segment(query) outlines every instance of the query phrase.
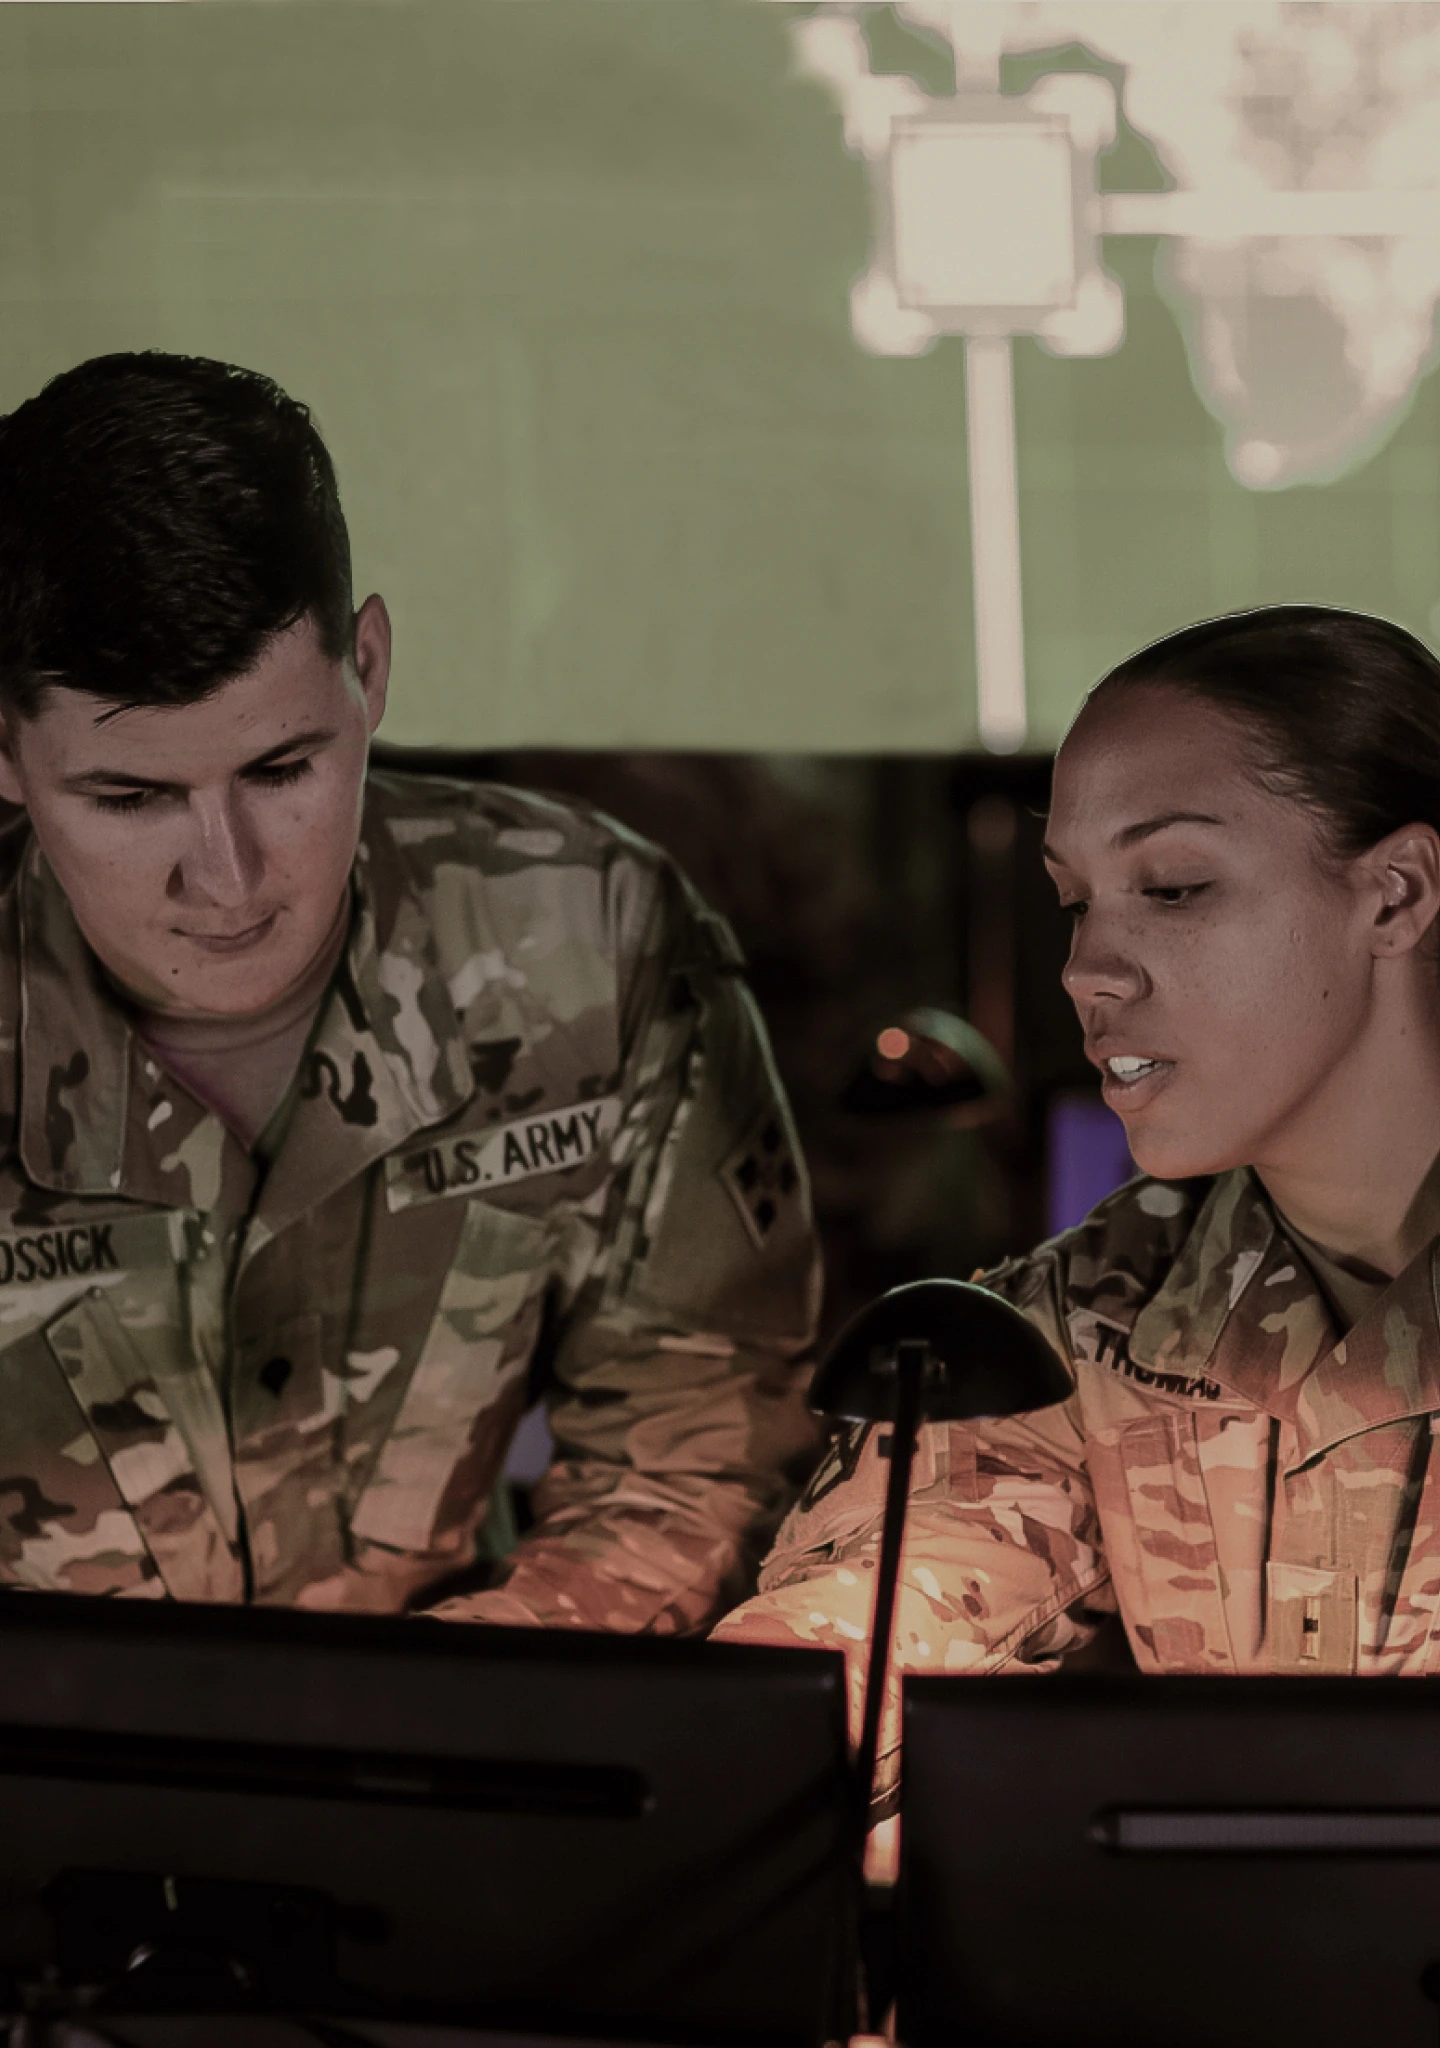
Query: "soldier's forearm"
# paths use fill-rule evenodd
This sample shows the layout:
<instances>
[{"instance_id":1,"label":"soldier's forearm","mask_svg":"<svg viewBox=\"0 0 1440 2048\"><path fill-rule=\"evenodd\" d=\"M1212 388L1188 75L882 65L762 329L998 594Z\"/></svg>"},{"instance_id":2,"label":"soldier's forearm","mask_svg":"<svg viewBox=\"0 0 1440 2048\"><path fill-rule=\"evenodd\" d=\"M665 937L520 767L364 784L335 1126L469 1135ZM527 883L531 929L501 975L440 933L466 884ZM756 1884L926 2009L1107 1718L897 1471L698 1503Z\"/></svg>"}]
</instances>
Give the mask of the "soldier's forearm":
<instances>
[{"instance_id":1,"label":"soldier's forearm","mask_svg":"<svg viewBox=\"0 0 1440 2048\"><path fill-rule=\"evenodd\" d=\"M593 1474L578 1499L572 1486L540 1491L544 1512L504 1566L503 1590L553 1621L594 1628L685 1633L703 1630L754 1585L754 1566L770 1517L761 1518L755 1500L745 1487L671 1476L664 1482L647 1473Z\"/></svg>"},{"instance_id":2,"label":"soldier's forearm","mask_svg":"<svg viewBox=\"0 0 1440 2048\"><path fill-rule=\"evenodd\" d=\"M685 1583L679 1574L695 1561L677 1556L678 1544L672 1544L673 1564L668 1574L660 1547L652 1540L623 1545L596 1555L561 1538L527 1539L515 1553L507 1576L499 1586L442 1603L429 1611L441 1619L519 1626L566 1627L608 1632L685 1634L702 1632L726 1603L726 1574L715 1557L705 1561L710 1567Z\"/></svg>"}]
</instances>

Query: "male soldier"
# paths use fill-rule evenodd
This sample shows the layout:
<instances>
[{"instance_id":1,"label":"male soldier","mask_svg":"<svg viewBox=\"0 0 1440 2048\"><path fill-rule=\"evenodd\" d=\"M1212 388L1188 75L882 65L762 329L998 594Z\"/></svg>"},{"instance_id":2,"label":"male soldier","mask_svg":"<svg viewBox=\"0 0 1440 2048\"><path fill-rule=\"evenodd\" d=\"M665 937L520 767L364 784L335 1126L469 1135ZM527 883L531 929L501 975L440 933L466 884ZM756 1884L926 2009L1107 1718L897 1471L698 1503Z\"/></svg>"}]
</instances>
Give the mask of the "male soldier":
<instances>
[{"instance_id":1,"label":"male soldier","mask_svg":"<svg viewBox=\"0 0 1440 2048\"><path fill-rule=\"evenodd\" d=\"M352 609L348 544L330 461L305 409L261 376L216 362L148 353L87 361L0 421L0 794L25 807L0 846L0 1580L36 1588L393 1611L422 1604L467 1564L529 1388L546 1385L557 1458L536 1492L536 1523L492 1584L435 1610L491 1621L661 1631L700 1629L741 1592L812 1445L799 1364L813 1332L817 1259L793 1133L730 934L658 851L586 812L510 790L366 771L385 701L391 630L379 595Z\"/></svg>"}]
</instances>

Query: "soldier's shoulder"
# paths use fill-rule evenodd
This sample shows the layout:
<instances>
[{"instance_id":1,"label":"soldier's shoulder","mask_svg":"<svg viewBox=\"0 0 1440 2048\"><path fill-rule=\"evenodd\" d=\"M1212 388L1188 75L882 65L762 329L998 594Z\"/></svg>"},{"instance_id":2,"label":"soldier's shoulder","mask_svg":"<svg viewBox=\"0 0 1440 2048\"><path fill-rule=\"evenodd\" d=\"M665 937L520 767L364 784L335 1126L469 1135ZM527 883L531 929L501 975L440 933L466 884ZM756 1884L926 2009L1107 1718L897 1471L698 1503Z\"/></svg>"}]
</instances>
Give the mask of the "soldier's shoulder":
<instances>
[{"instance_id":1,"label":"soldier's shoulder","mask_svg":"<svg viewBox=\"0 0 1440 2048\"><path fill-rule=\"evenodd\" d=\"M369 777L363 847L383 933L398 902L408 898L431 929L448 972L463 972L466 962L497 952L533 983L542 956L575 986L610 984L617 1002L654 944L658 905L673 896L678 878L665 853L583 802L493 782L394 771L387 767Z\"/></svg>"},{"instance_id":2,"label":"soldier's shoulder","mask_svg":"<svg viewBox=\"0 0 1440 2048\"><path fill-rule=\"evenodd\" d=\"M603 872L625 863L653 873L666 862L662 851L586 802L491 781L403 770L388 766L372 769L367 780L366 818L385 832L411 865L425 871L457 862L484 876L513 877L532 870L589 868Z\"/></svg>"},{"instance_id":3,"label":"soldier's shoulder","mask_svg":"<svg viewBox=\"0 0 1440 2048\"><path fill-rule=\"evenodd\" d=\"M983 1275L984 1284L1023 1308L1048 1292L1063 1315L1082 1310L1127 1330L1169 1275L1192 1232L1213 1182L1210 1178L1164 1182L1141 1173L1098 1203L1080 1223Z\"/></svg>"}]
</instances>

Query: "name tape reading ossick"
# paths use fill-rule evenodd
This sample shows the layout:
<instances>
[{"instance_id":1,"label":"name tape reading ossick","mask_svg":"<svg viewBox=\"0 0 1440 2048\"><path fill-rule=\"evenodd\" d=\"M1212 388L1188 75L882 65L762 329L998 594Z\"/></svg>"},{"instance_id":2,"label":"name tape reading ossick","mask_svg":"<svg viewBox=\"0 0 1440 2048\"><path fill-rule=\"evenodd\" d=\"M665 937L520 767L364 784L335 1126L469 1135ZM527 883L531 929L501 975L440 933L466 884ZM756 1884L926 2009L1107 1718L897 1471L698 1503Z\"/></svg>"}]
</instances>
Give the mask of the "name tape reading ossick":
<instances>
[{"instance_id":1,"label":"name tape reading ossick","mask_svg":"<svg viewBox=\"0 0 1440 2048\"><path fill-rule=\"evenodd\" d=\"M40 1286L67 1279L92 1280L123 1271L174 1267L184 1258L184 1217L181 1211L87 1222L65 1222L20 1233L0 1231L0 1288Z\"/></svg>"},{"instance_id":2,"label":"name tape reading ossick","mask_svg":"<svg viewBox=\"0 0 1440 2048\"><path fill-rule=\"evenodd\" d=\"M442 1140L421 1150L386 1160L387 1204L392 1212L430 1201L479 1192L543 1174L571 1170L593 1157L620 1126L620 1097L610 1096L517 1120L490 1129Z\"/></svg>"}]
</instances>

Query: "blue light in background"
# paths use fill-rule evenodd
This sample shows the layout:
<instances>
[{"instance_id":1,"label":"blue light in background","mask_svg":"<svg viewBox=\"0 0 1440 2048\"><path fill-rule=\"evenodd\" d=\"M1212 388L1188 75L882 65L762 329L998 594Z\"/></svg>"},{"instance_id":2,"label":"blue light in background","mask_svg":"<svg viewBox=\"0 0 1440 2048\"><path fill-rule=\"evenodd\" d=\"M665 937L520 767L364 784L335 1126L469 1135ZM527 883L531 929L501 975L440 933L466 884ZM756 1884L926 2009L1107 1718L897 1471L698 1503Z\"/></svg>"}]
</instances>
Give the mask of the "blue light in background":
<instances>
[{"instance_id":1,"label":"blue light in background","mask_svg":"<svg viewBox=\"0 0 1440 2048\"><path fill-rule=\"evenodd\" d=\"M1092 1208L1136 1172L1122 1123L1097 1094L1067 1091L1052 1098L1047 1115L1047 1233L1052 1236L1082 1221Z\"/></svg>"}]
</instances>

